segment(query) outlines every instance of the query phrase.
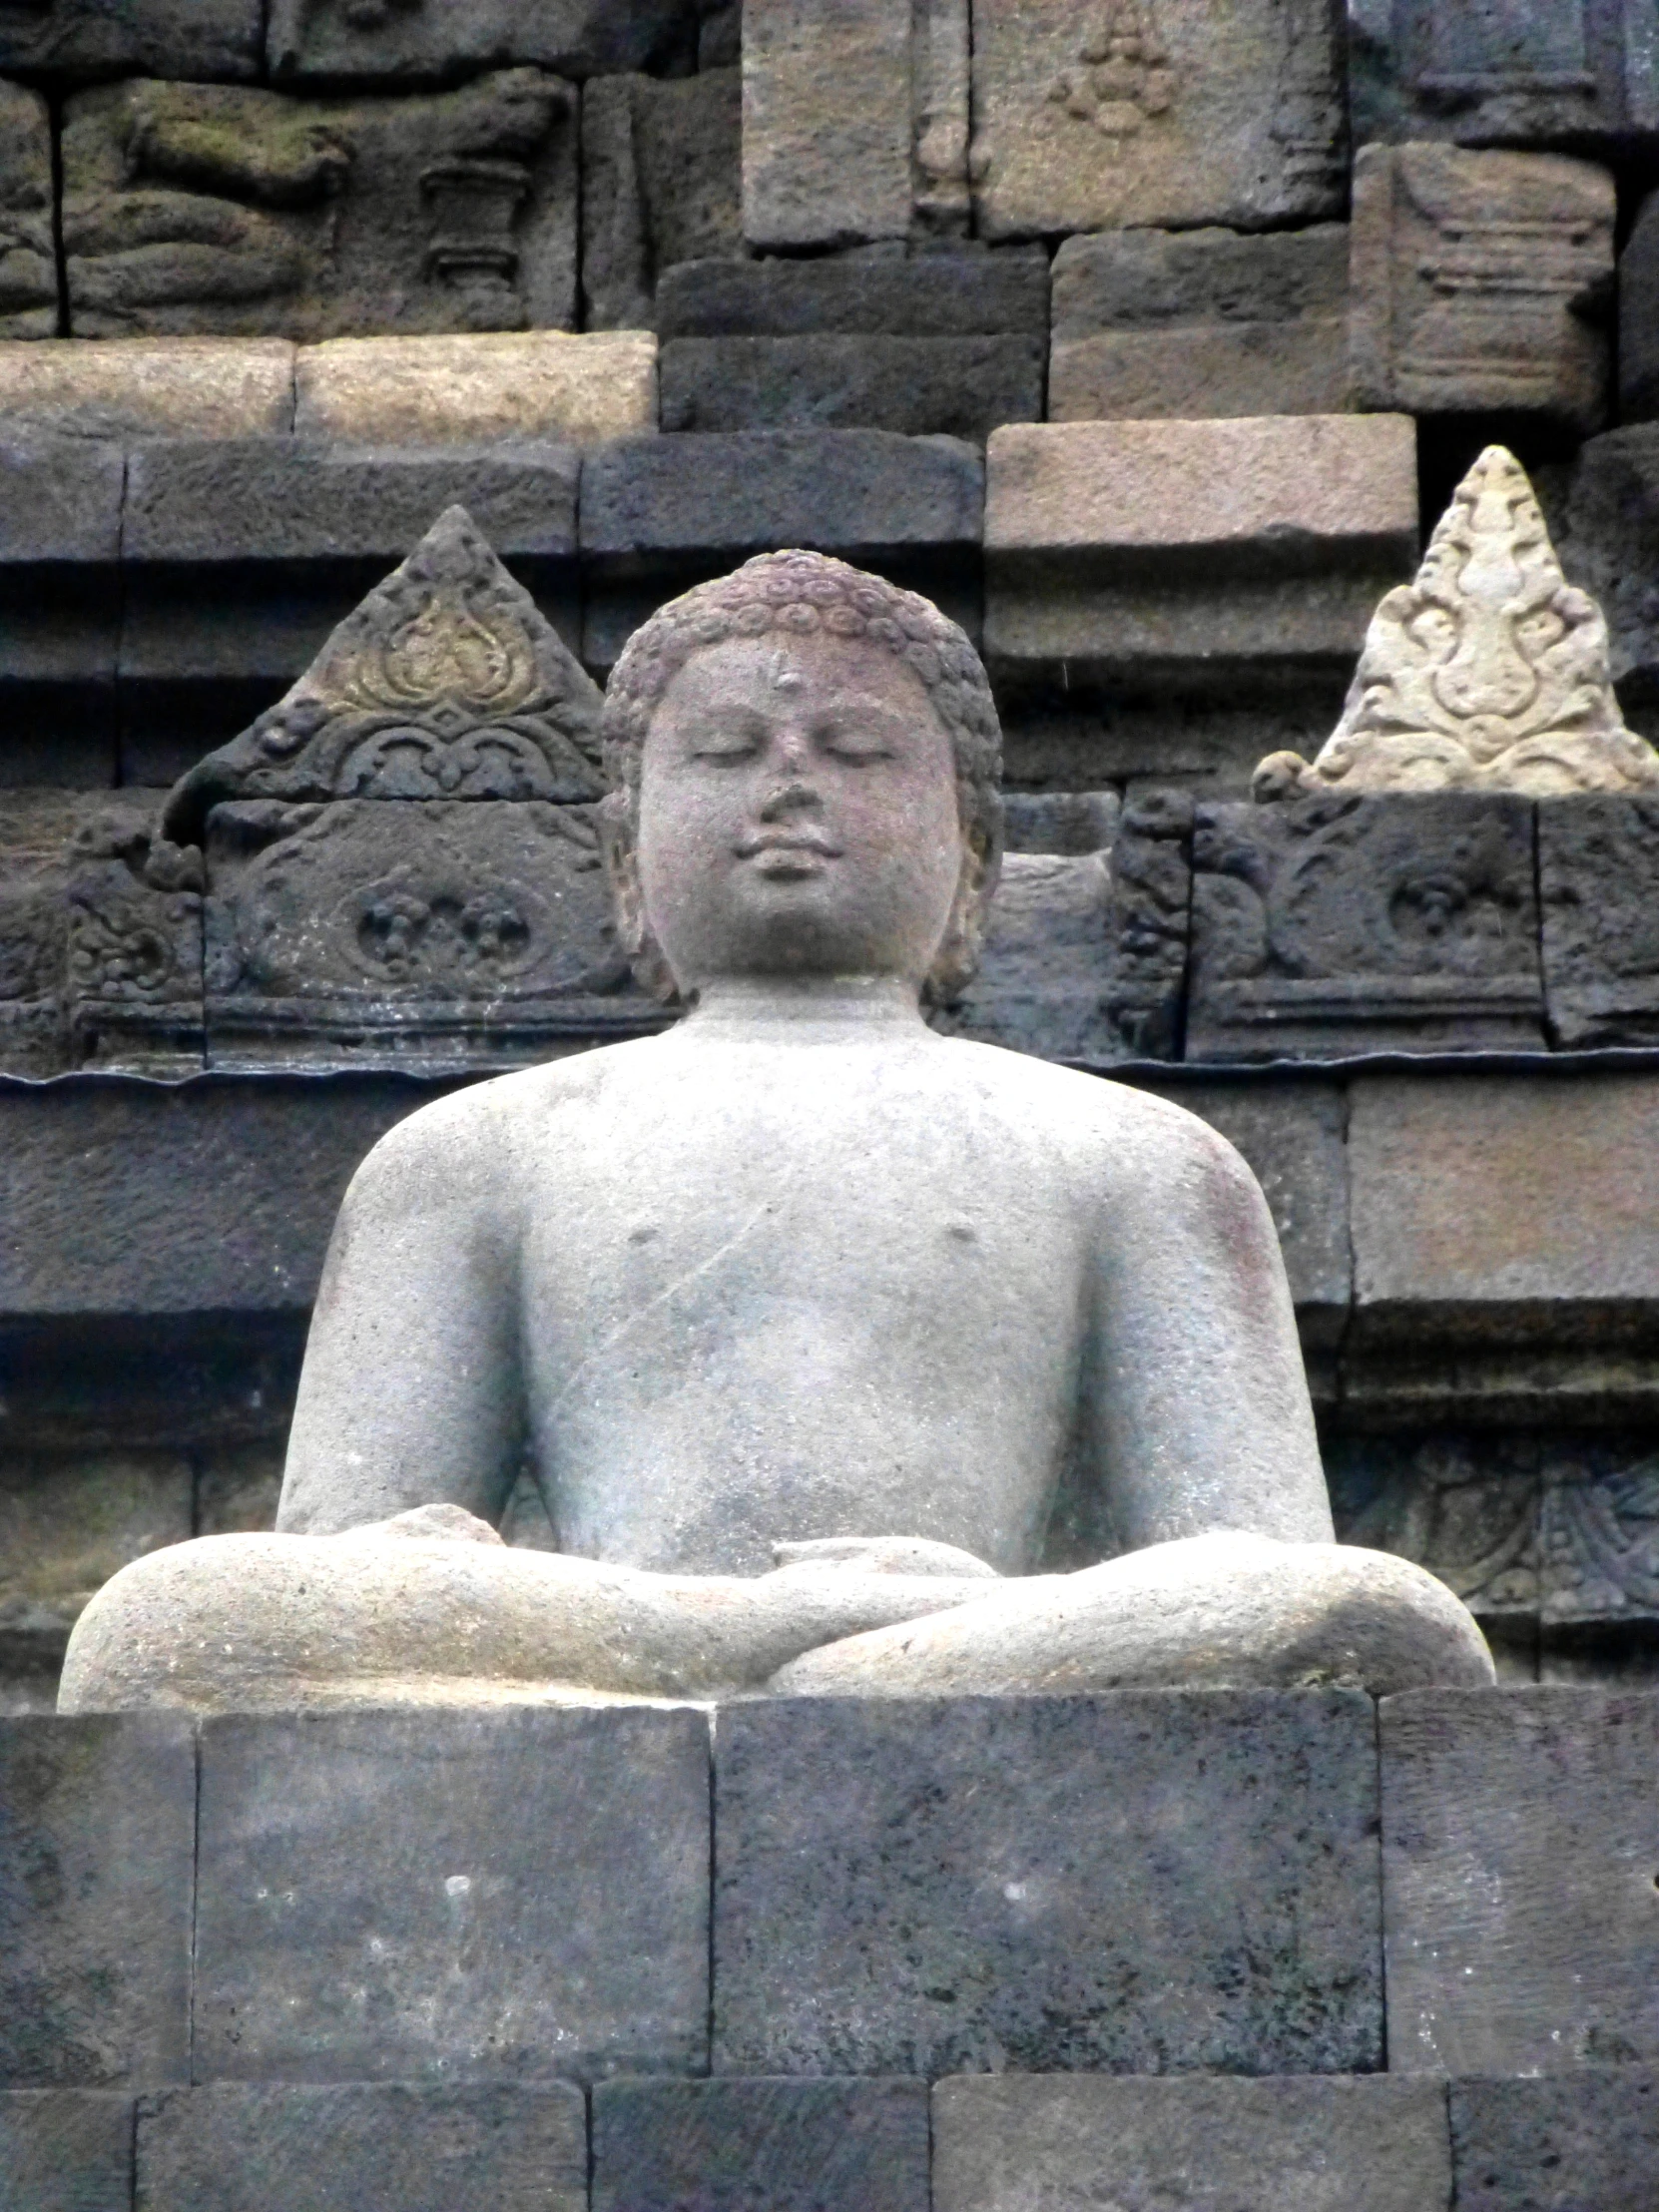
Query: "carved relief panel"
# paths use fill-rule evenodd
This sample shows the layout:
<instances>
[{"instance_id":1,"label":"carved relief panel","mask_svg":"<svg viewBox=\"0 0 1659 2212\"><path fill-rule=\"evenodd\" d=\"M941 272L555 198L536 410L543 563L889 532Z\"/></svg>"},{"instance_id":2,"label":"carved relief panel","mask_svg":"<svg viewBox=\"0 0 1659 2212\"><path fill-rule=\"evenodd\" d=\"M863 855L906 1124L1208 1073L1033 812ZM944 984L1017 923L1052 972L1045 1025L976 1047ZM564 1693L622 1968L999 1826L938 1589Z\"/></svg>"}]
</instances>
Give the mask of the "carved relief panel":
<instances>
[{"instance_id":1,"label":"carved relief panel","mask_svg":"<svg viewBox=\"0 0 1659 2212\"><path fill-rule=\"evenodd\" d=\"M1345 195L1346 121L1342 96L1342 17L1333 0L1234 0L1224 9L1200 0L1060 0L1038 9L1018 0L979 0L974 11L972 172L981 229L991 239L1165 225L1220 224L1246 229L1341 214Z\"/></svg>"},{"instance_id":2,"label":"carved relief panel","mask_svg":"<svg viewBox=\"0 0 1659 2212\"><path fill-rule=\"evenodd\" d=\"M1443 145L1362 148L1354 175L1351 336L1358 405L1426 415L1498 410L1541 413L1584 433L1599 427L1607 407L1615 201L1612 176L1590 163L1539 154L1473 153Z\"/></svg>"},{"instance_id":3,"label":"carved relief panel","mask_svg":"<svg viewBox=\"0 0 1659 2212\"><path fill-rule=\"evenodd\" d=\"M1659 1043L1659 796L1574 798L1547 801L1539 807L1539 870L1546 1002L1553 1040L1567 1048Z\"/></svg>"},{"instance_id":4,"label":"carved relief panel","mask_svg":"<svg viewBox=\"0 0 1659 2212\"><path fill-rule=\"evenodd\" d=\"M572 327L575 315L576 92L559 79L526 68L487 76L457 91L398 100L308 101L242 87L134 81L74 95L66 104L63 140L64 232L72 332L81 337L154 333L275 334L312 341L340 334Z\"/></svg>"},{"instance_id":5,"label":"carved relief panel","mask_svg":"<svg viewBox=\"0 0 1659 2212\"><path fill-rule=\"evenodd\" d=\"M0 81L0 338L54 337L58 331L59 288L53 237L53 188L50 126L47 104L38 92Z\"/></svg>"},{"instance_id":6,"label":"carved relief panel","mask_svg":"<svg viewBox=\"0 0 1659 2212\"><path fill-rule=\"evenodd\" d=\"M510 1065L536 1056L556 1039L653 1027L661 1015L634 987L613 933L594 816L600 795L596 688L457 507L336 632L300 683L239 739L190 773L170 799L166 821L174 836L206 844L206 1020L212 1065L376 1063L433 1067Z\"/></svg>"},{"instance_id":7,"label":"carved relief panel","mask_svg":"<svg viewBox=\"0 0 1659 2212\"><path fill-rule=\"evenodd\" d=\"M1540 1046L1542 1019L1531 806L1524 799L1449 795L1314 798L1272 807L1217 803L1198 807L1194 834L1193 952L1186 1053L1192 1059L1257 1059L1288 1055L1334 1057L1359 1052Z\"/></svg>"}]
</instances>

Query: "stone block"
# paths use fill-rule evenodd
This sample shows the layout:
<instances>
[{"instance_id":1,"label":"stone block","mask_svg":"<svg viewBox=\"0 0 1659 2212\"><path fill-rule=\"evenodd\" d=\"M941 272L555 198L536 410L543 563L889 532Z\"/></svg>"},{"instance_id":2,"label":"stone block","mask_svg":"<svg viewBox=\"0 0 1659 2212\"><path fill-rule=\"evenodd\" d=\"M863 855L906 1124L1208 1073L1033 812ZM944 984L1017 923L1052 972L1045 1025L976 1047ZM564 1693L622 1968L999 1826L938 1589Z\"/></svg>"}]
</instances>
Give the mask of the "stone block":
<instances>
[{"instance_id":1,"label":"stone block","mask_svg":"<svg viewBox=\"0 0 1659 2212\"><path fill-rule=\"evenodd\" d=\"M1659 1950L1654 1875L1659 1853L1659 1698L1651 1693L1516 1687L1503 1692L1422 1691L1386 1699L1382 1706L1383 1857L1390 2071L1459 2074L1545 2074L1599 2060L1652 2060L1659 2051L1659 2019L1653 1997Z\"/></svg>"},{"instance_id":2,"label":"stone block","mask_svg":"<svg viewBox=\"0 0 1659 2212\"><path fill-rule=\"evenodd\" d=\"M718 432L799 426L837 429L868 426L908 435L936 433L982 440L1001 423L1041 419L1043 390L1043 347L1040 339L1005 336L943 338L825 334L820 336L689 338L666 342L662 360L662 418L665 431Z\"/></svg>"},{"instance_id":3,"label":"stone block","mask_svg":"<svg viewBox=\"0 0 1659 2212\"><path fill-rule=\"evenodd\" d=\"M75 337L186 334L264 334L318 341L335 335L572 327L576 318L576 93L562 79L526 70L493 73L455 91L387 100L300 101L263 89L136 80L73 94L65 104L62 140L63 222L71 332Z\"/></svg>"},{"instance_id":4,"label":"stone block","mask_svg":"<svg viewBox=\"0 0 1659 2212\"><path fill-rule=\"evenodd\" d=\"M73 2089L0 2092L0 2199L11 2212L132 2212L134 2105L130 2099L113 2093Z\"/></svg>"},{"instance_id":5,"label":"stone block","mask_svg":"<svg viewBox=\"0 0 1659 2212\"><path fill-rule=\"evenodd\" d=\"M1610 368L1606 318L1612 298L1614 186L1607 170L1563 157L1416 145L1362 148L1355 167L1351 266L1351 341L1356 404L1370 408L1401 408L1420 416L1491 411L1544 416L1584 435L1605 420Z\"/></svg>"},{"instance_id":6,"label":"stone block","mask_svg":"<svg viewBox=\"0 0 1659 2212\"><path fill-rule=\"evenodd\" d=\"M399 338L341 338L298 352L295 427L300 438L376 447L471 447L507 442L582 445L653 431L657 424L657 347L649 332L575 334L539 330L498 334Z\"/></svg>"},{"instance_id":7,"label":"stone block","mask_svg":"<svg viewBox=\"0 0 1659 2212\"><path fill-rule=\"evenodd\" d=\"M659 288L656 313L663 336L663 428L670 430L715 431L810 425L827 428L869 426L910 434L937 432L982 439L1001 422L1039 418L1042 411L1044 334L1047 327L1047 269L1041 254L933 250L912 255L880 250L807 261L696 262L670 272Z\"/></svg>"},{"instance_id":8,"label":"stone block","mask_svg":"<svg viewBox=\"0 0 1659 2212\"><path fill-rule=\"evenodd\" d=\"M923 252L879 251L799 260L693 261L664 274L657 295L658 328L664 339L742 336L893 335L914 337L1045 336L1049 323L1047 258L1038 250L933 249Z\"/></svg>"},{"instance_id":9,"label":"stone block","mask_svg":"<svg viewBox=\"0 0 1659 2212\"><path fill-rule=\"evenodd\" d=\"M729 66L670 83L642 75L598 78L584 91L582 143L582 283L588 329L658 327L656 297L668 273L682 264L742 256L741 181L741 71Z\"/></svg>"},{"instance_id":10,"label":"stone block","mask_svg":"<svg viewBox=\"0 0 1659 2212\"><path fill-rule=\"evenodd\" d=\"M600 2084L593 2092L593 2212L668 2212L671 2207L697 2207L697 2212L747 2212L763 2204L769 2212L929 2212L928 2089L917 2079L855 2080L717 2079L691 2082L618 2081Z\"/></svg>"},{"instance_id":11,"label":"stone block","mask_svg":"<svg viewBox=\"0 0 1659 2212\"><path fill-rule=\"evenodd\" d=\"M9 431L0 444L0 571L21 566L114 564L120 552L125 459L119 445L89 439L36 433L14 438ZM7 657L12 660L16 635L8 636Z\"/></svg>"},{"instance_id":12,"label":"stone block","mask_svg":"<svg viewBox=\"0 0 1659 2212\"><path fill-rule=\"evenodd\" d=\"M832 248L902 238L921 230L966 231L970 33L967 0L747 0L743 16L743 225L748 244L763 251Z\"/></svg>"},{"instance_id":13,"label":"stone block","mask_svg":"<svg viewBox=\"0 0 1659 2212\"><path fill-rule=\"evenodd\" d=\"M1596 2212L1644 2212L1652 2204L1654 2176L1659 2170L1659 2074L1642 2066L1587 2066L1570 2075L1538 2079L1457 2081L1449 2086L1449 2116L1459 2212L1570 2212L1593 2205Z\"/></svg>"},{"instance_id":14,"label":"stone block","mask_svg":"<svg viewBox=\"0 0 1659 2212\"><path fill-rule=\"evenodd\" d=\"M1337 1433L1326 1440L1325 1463L1339 1539L1410 1558L1438 1576L1463 1600L1490 1635L1517 1641L1535 1627L1540 1603L1539 1522L1545 1463L1555 1464L1558 1446L1542 1447L1537 1433L1442 1431L1419 1434Z\"/></svg>"},{"instance_id":15,"label":"stone block","mask_svg":"<svg viewBox=\"0 0 1659 2212\"><path fill-rule=\"evenodd\" d=\"M830 552L926 591L971 632L978 627L976 578L984 494L984 461L970 443L942 437L908 438L880 430L796 430L627 441L584 458L580 508L582 559L590 584L584 609L583 661L592 669L611 666L627 637L663 600L759 551L795 545Z\"/></svg>"},{"instance_id":16,"label":"stone block","mask_svg":"<svg viewBox=\"0 0 1659 2212\"><path fill-rule=\"evenodd\" d=\"M579 456L565 444L485 445L435 452L396 448L335 451L296 439L225 440L160 440L135 446L129 460L122 547L126 563L210 564L338 561L401 561L448 507L461 504L492 544L510 554L544 559L571 557L576 550Z\"/></svg>"},{"instance_id":17,"label":"stone block","mask_svg":"<svg viewBox=\"0 0 1659 2212\"><path fill-rule=\"evenodd\" d=\"M54 338L59 330L60 294L52 230L53 188L50 114L43 95L25 87L0 81L0 340L37 340ZM6 31L0 28L0 69L9 66Z\"/></svg>"},{"instance_id":18,"label":"stone block","mask_svg":"<svg viewBox=\"0 0 1659 2212\"><path fill-rule=\"evenodd\" d=\"M191 2027L192 1884L196 1802L195 1753L188 1719L158 1713L75 1717L37 1716L0 1721L0 1802L7 1814L6 1850L0 1858L0 2086L142 2089L188 2078Z\"/></svg>"},{"instance_id":19,"label":"stone block","mask_svg":"<svg viewBox=\"0 0 1659 2212\"><path fill-rule=\"evenodd\" d=\"M262 1317L303 1317L314 1298L324 1248L350 1175L374 1141L432 1093L393 1078L360 1079L347 1086L293 1078L216 1079L166 1086L103 1075L76 1079L50 1093L15 1085L0 1094L0 1207L8 1226L0 1257L0 1324L120 1320L136 1330L149 1320L235 1314L241 1331L255 1331ZM176 1383L175 1419L185 1416L183 1377ZM140 1377L128 1374L128 1394L140 1389Z\"/></svg>"},{"instance_id":20,"label":"stone block","mask_svg":"<svg viewBox=\"0 0 1659 2212\"><path fill-rule=\"evenodd\" d=\"M722 1708L717 1735L714 2055L715 2072L1187 2071L1368 2071L1382 2063L1374 1744L1370 1707L1357 1694L1127 1693L1099 1698L767 1701Z\"/></svg>"},{"instance_id":21,"label":"stone block","mask_svg":"<svg viewBox=\"0 0 1659 2212\"><path fill-rule=\"evenodd\" d=\"M9 11L0 29L0 69L71 82L129 75L236 80L253 79L260 74L262 18L261 0L34 0L33 4Z\"/></svg>"},{"instance_id":22,"label":"stone block","mask_svg":"<svg viewBox=\"0 0 1659 2212\"><path fill-rule=\"evenodd\" d=\"M1651 195L1644 202L1618 263L1618 373L1619 419L1626 424L1653 420L1659 413L1659 195Z\"/></svg>"},{"instance_id":23,"label":"stone block","mask_svg":"<svg viewBox=\"0 0 1659 2212\"><path fill-rule=\"evenodd\" d=\"M581 2091L568 2083L420 2087L379 2083L300 2087L224 2083L167 2091L142 2101L137 2124L135 2212L587 2212L586 2119Z\"/></svg>"},{"instance_id":24,"label":"stone block","mask_svg":"<svg viewBox=\"0 0 1659 2212\"><path fill-rule=\"evenodd\" d=\"M177 1452L129 1451L74 1454L8 1453L0 1457L0 1639L14 1664L32 1654L42 1666L58 1664L78 1613L102 1583L132 1559L193 1536L193 1477L189 1460Z\"/></svg>"},{"instance_id":25,"label":"stone block","mask_svg":"<svg viewBox=\"0 0 1659 2212\"><path fill-rule=\"evenodd\" d=\"M1081 681L1163 678L1236 685L1242 673L1347 671L1381 592L1410 574L1415 559L1416 497L1414 428L1404 416L1320 416L1179 422L1157 421L1014 425L994 433L988 445L985 527L987 653L1004 674Z\"/></svg>"},{"instance_id":26,"label":"stone block","mask_svg":"<svg viewBox=\"0 0 1659 2212\"><path fill-rule=\"evenodd\" d=\"M1659 1128L1659 1104L1641 1076L1554 1076L1525 1083L1499 1077L1458 1076L1426 1082L1382 1075L1358 1077L1351 1086L1350 1133L1358 1338L1374 1343L1431 1336L1437 1344L1539 1344L1555 1351L1586 1344L1615 1366L1651 1336L1659 1310L1659 1236L1649 1183Z\"/></svg>"},{"instance_id":27,"label":"stone block","mask_svg":"<svg viewBox=\"0 0 1659 2212\"><path fill-rule=\"evenodd\" d=\"M1543 1013L1531 802L1513 796L1452 793L1312 798L1267 807L1236 803L1200 804L1195 818L1192 969L1186 1053L1191 1059L1332 1058L1369 1051L1541 1046Z\"/></svg>"},{"instance_id":28,"label":"stone block","mask_svg":"<svg viewBox=\"0 0 1659 2212\"><path fill-rule=\"evenodd\" d=\"M51 789L17 791L7 800L0 822L0 1069L9 1074L44 1076L60 1073L73 1062L68 1013L70 845L78 830L101 810L101 802Z\"/></svg>"},{"instance_id":29,"label":"stone block","mask_svg":"<svg viewBox=\"0 0 1659 2212\"><path fill-rule=\"evenodd\" d=\"M274 0L266 35L266 55L273 81L283 84L360 85L392 89L443 82L487 68L531 64L577 80L616 72L690 65L698 48L696 0L485 0L460 11L421 3L375 14L336 0Z\"/></svg>"},{"instance_id":30,"label":"stone block","mask_svg":"<svg viewBox=\"0 0 1659 2212\"><path fill-rule=\"evenodd\" d=\"M203 1726L194 2063L197 2080L494 2083L629 2072L695 2072L707 2064L708 2000L709 1738L706 1716L690 1709L475 1708L443 1711L213 1718Z\"/></svg>"},{"instance_id":31,"label":"stone block","mask_svg":"<svg viewBox=\"0 0 1659 2212\"><path fill-rule=\"evenodd\" d=\"M1563 6L1506 5L1471 9L1437 0L1365 0L1351 11L1350 84L1356 139L1448 139L1465 146L1552 147L1616 157L1652 140L1659 118L1652 52L1637 18L1617 0L1574 0Z\"/></svg>"},{"instance_id":32,"label":"stone block","mask_svg":"<svg viewBox=\"0 0 1659 2212\"><path fill-rule=\"evenodd\" d=\"M1636 1628L1646 1632L1659 1618L1659 1467L1647 1434L1588 1435L1550 1452L1546 1460L1540 1522L1540 1613L1546 1632Z\"/></svg>"},{"instance_id":33,"label":"stone block","mask_svg":"<svg viewBox=\"0 0 1659 2212\"><path fill-rule=\"evenodd\" d=\"M1106 1011L1114 948L1109 934L1112 875L1106 850L1079 855L1007 852L987 919L981 967L942 1025L951 1033L1081 1066L1098 1065L1123 1056L1123 1046Z\"/></svg>"},{"instance_id":34,"label":"stone block","mask_svg":"<svg viewBox=\"0 0 1659 2212\"><path fill-rule=\"evenodd\" d=\"M1280 1239L1305 1351L1335 1348L1346 1328L1352 1302L1346 1097L1337 1084L1300 1080L1244 1085L1161 1078L1147 1086L1205 1120L1241 1152L1264 1190Z\"/></svg>"},{"instance_id":35,"label":"stone block","mask_svg":"<svg viewBox=\"0 0 1659 2212\"><path fill-rule=\"evenodd\" d=\"M1659 725L1659 611L1650 582L1659 561L1659 425L1637 424L1585 441L1573 466L1565 497L1565 522L1557 547L1568 580L1592 594L1604 612L1608 629L1611 670L1621 702L1645 734Z\"/></svg>"},{"instance_id":36,"label":"stone block","mask_svg":"<svg viewBox=\"0 0 1659 2212\"><path fill-rule=\"evenodd\" d=\"M1183 418L1337 413L1347 406L1349 383L1347 313L1349 240L1346 226L1326 223L1305 231L1248 236L1216 228L1177 233L1138 229L1065 240L1053 264L1053 323L1047 411L1051 421L1158 416Z\"/></svg>"},{"instance_id":37,"label":"stone block","mask_svg":"<svg viewBox=\"0 0 1659 2212\"><path fill-rule=\"evenodd\" d=\"M1339 17L1319 0L1282 8L1264 0L1239 0L1222 14L1196 0L1069 0L1036 8L1020 0L980 0L974 11L973 80L975 197L980 233L993 239L1095 231L1145 225L1180 227L1220 224L1245 229L1310 222L1342 212L1346 142Z\"/></svg>"},{"instance_id":38,"label":"stone block","mask_svg":"<svg viewBox=\"0 0 1659 2212\"><path fill-rule=\"evenodd\" d=\"M294 347L283 339L122 338L92 346L75 340L0 344L0 401L10 426L107 439L184 436L200 439L284 435L294 427Z\"/></svg>"},{"instance_id":39,"label":"stone block","mask_svg":"<svg viewBox=\"0 0 1659 2212\"><path fill-rule=\"evenodd\" d=\"M1634 794L1544 800L1538 810L1538 862L1544 990L1551 1035L1564 1048L1659 1042L1659 800Z\"/></svg>"},{"instance_id":40,"label":"stone block","mask_svg":"<svg viewBox=\"0 0 1659 2212\"><path fill-rule=\"evenodd\" d=\"M1268 687L1255 696L1242 684L1235 694L1133 677L1096 692L1067 694L1057 685L1003 683L1001 700L1005 780L1062 787L1105 782L1126 784L1129 797L1179 790L1189 798L1246 798L1263 753L1288 744L1316 753L1341 709L1346 680L1340 665L1322 673L1304 673L1292 689Z\"/></svg>"},{"instance_id":41,"label":"stone block","mask_svg":"<svg viewBox=\"0 0 1659 2212\"><path fill-rule=\"evenodd\" d=\"M956 2077L933 2089L934 2212L1090 2212L1107 2203L1117 2212L1162 2212L1176 2204L1196 2212L1451 2212L1451 2173L1443 2094L1432 2084L1381 2078L1161 2079L1005 2075Z\"/></svg>"}]
</instances>

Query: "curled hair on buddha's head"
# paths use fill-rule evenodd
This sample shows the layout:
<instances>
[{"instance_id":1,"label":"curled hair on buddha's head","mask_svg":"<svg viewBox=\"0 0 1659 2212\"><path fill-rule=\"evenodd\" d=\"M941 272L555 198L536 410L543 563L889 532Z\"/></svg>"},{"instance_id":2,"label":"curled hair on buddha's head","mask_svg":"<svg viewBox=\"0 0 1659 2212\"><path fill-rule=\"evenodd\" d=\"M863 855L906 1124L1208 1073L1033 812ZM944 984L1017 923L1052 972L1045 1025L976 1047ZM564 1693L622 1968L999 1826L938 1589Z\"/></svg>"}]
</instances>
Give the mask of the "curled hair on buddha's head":
<instances>
[{"instance_id":1,"label":"curled hair on buddha's head","mask_svg":"<svg viewBox=\"0 0 1659 2212\"><path fill-rule=\"evenodd\" d=\"M918 678L949 737L954 759L958 814L967 861L949 925L923 989L929 1002L946 1003L959 996L978 965L985 907L995 886L1002 850L1001 734L997 712L981 660L965 633L926 599L831 557L800 549L759 555L725 578L702 584L664 606L633 634L616 664L607 687L601 725L606 776L612 788L602 807L603 842L617 900L619 928L641 982L664 998L674 995L674 981L628 886L645 744L651 721L671 683L696 653L732 640L777 635L783 640L816 635L868 643L893 656Z\"/></svg>"}]
</instances>

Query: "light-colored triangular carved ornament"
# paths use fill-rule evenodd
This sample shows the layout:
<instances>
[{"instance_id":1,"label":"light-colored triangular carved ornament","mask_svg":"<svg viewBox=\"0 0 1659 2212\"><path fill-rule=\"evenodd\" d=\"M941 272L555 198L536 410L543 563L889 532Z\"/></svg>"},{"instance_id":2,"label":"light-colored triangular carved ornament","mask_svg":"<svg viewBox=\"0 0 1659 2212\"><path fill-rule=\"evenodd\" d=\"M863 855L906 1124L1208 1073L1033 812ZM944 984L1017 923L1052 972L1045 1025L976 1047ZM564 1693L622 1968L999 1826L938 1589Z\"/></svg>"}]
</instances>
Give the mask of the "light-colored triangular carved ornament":
<instances>
[{"instance_id":1,"label":"light-colored triangular carved ornament","mask_svg":"<svg viewBox=\"0 0 1659 2212\"><path fill-rule=\"evenodd\" d=\"M1374 616L1340 723L1312 764L1289 752L1269 756L1255 771L1255 796L1268 801L1334 791L1369 793L1464 789L1548 796L1566 793L1646 791L1659 787L1659 753L1627 728L1611 683L1606 625L1594 599L1565 580L1526 473L1506 449L1490 445L1467 472L1437 525L1414 582L1386 594Z\"/></svg>"}]
</instances>

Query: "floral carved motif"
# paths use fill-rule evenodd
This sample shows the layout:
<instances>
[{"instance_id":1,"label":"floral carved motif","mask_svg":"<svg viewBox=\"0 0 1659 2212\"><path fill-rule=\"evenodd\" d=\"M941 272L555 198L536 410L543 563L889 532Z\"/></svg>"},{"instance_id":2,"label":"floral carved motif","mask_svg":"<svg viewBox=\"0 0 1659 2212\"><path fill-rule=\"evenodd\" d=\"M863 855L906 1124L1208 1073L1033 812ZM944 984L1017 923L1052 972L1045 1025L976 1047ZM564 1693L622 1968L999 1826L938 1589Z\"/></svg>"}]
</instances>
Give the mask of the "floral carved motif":
<instances>
[{"instance_id":1,"label":"floral carved motif","mask_svg":"<svg viewBox=\"0 0 1659 2212\"><path fill-rule=\"evenodd\" d=\"M1175 104L1179 86L1166 49L1158 35L1151 0L1103 0L1079 47L1076 62L1055 80L1048 98L1077 120L1091 124L1107 140L1120 141L1138 134L1146 124L1168 116Z\"/></svg>"}]
</instances>

